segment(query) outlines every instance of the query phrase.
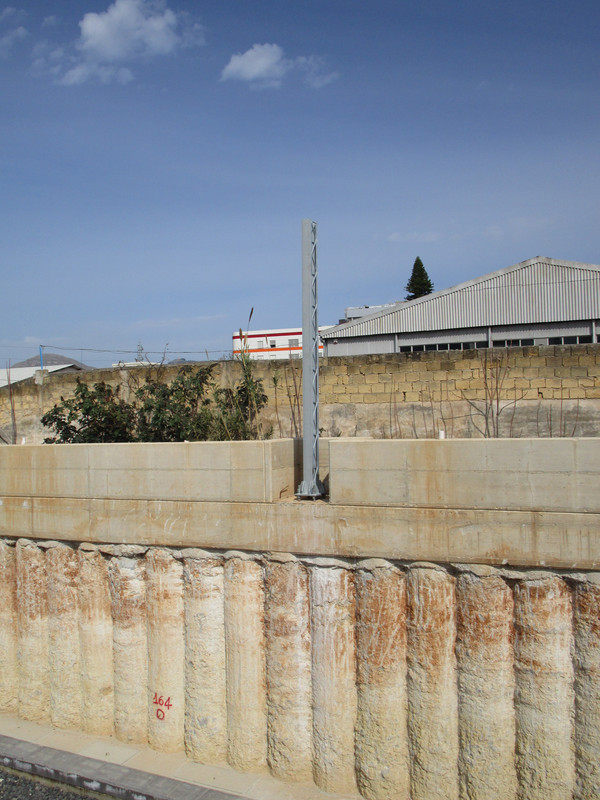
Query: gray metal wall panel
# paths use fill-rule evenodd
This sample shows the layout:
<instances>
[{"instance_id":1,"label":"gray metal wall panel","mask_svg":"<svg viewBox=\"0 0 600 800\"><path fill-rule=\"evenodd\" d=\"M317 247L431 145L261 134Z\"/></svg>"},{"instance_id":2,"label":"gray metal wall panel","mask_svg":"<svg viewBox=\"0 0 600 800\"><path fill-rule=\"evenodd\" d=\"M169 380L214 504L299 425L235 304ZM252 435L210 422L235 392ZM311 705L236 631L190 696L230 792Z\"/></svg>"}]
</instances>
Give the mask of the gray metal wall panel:
<instances>
[{"instance_id":1,"label":"gray metal wall panel","mask_svg":"<svg viewBox=\"0 0 600 800\"><path fill-rule=\"evenodd\" d=\"M553 322L591 319L600 317L600 267L561 264L553 261L535 261L504 270L485 279L463 284L455 289L410 303L399 304L395 310L356 322L335 332L335 338L378 335L414 331L437 331L444 329Z\"/></svg>"}]
</instances>

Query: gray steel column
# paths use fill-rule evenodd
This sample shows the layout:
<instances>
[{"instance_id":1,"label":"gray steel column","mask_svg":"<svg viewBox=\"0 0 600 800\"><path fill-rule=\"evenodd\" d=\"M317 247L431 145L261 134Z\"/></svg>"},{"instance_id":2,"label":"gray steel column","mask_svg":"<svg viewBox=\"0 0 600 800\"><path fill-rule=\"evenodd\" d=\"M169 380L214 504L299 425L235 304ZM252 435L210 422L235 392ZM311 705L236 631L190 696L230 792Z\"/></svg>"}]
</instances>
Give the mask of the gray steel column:
<instances>
[{"instance_id":1,"label":"gray steel column","mask_svg":"<svg viewBox=\"0 0 600 800\"><path fill-rule=\"evenodd\" d=\"M305 218L302 222L302 267L303 323L302 327L303 345L302 355L303 373L303 479L298 488L296 495L300 498L315 498L324 495L324 488L319 479L319 417L318 413L319 343L317 304L317 223Z\"/></svg>"}]
</instances>

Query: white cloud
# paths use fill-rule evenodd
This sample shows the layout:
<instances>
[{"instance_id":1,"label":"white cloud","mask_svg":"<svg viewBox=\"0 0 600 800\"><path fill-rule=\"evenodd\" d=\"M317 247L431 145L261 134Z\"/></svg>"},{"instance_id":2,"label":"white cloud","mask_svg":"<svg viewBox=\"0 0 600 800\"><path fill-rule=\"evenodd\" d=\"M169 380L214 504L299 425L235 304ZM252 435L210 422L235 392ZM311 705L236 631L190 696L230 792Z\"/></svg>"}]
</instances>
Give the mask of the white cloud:
<instances>
[{"instance_id":1,"label":"white cloud","mask_svg":"<svg viewBox=\"0 0 600 800\"><path fill-rule=\"evenodd\" d=\"M0 38L0 58L6 59L10 55L13 45L17 42L27 37L28 33L24 27L20 26L13 29Z\"/></svg>"},{"instance_id":2,"label":"white cloud","mask_svg":"<svg viewBox=\"0 0 600 800\"><path fill-rule=\"evenodd\" d=\"M49 15L44 18L42 25L42 27L54 27L57 23L57 17L54 15Z\"/></svg>"},{"instance_id":3,"label":"white cloud","mask_svg":"<svg viewBox=\"0 0 600 800\"><path fill-rule=\"evenodd\" d=\"M0 23L4 22L5 20L15 16L17 14L17 10L13 7L5 7L0 13Z\"/></svg>"},{"instance_id":4,"label":"white cloud","mask_svg":"<svg viewBox=\"0 0 600 800\"><path fill-rule=\"evenodd\" d=\"M67 86L77 86L93 80L103 83L114 82L124 84L134 79L132 65L152 58L171 55L183 48L205 44L203 27L186 12L176 12L167 6L165 0L115 0L104 12L87 12L79 22L80 36L67 53L45 42L41 44L48 52L44 53L34 53L34 69L38 74L46 72L54 76L58 83ZM52 16L43 21L47 27L56 23ZM63 55L60 60L55 57L60 51ZM51 51L54 55L53 60L47 54Z\"/></svg>"},{"instance_id":5,"label":"white cloud","mask_svg":"<svg viewBox=\"0 0 600 800\"><path fill-rule=\"evenodd\" d=\"M222 80L232 79L245 81L264 88L276 88L280 86L284 76L292 67L292 62L284 58L282 47L276 44L256 44L245 53L233 55L222 72Z\"/></svg>"},{"instance_id":6,"label":"white cloud","mask_svg":"<svg viewBox=\"0 0 600 800\"><path fill-rule=\"evenodd\" d=\"M233 55L221 73L221 80L239 80L249 83L252 88L279 88L287 74L293 71L304 73L306 83L313 88L321 88L334 80L338 77L337 73L327 73L324 60L315 56L301 56L295 59L285 58L283 49L278 44L254 44L250 49L243 53Z\"/></svg>"}]
</instances>

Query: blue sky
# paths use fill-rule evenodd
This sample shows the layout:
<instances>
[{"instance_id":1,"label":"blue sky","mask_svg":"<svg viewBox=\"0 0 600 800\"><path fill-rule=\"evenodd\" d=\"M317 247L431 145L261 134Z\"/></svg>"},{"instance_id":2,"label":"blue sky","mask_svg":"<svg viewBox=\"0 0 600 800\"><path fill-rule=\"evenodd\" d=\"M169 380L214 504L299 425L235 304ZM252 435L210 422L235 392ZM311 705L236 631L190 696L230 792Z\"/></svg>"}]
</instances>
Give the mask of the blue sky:
<instances>
[{"instance_id":1,"label":"blue sky","mask_svg":"<svg viewBox=\"0 0 600 800\"><path fill-rule=\"evenodd\" d=\"M129 356L85 350L136 351L139 341L147 352L219 354L231 348L231 332L244 325L253 306L252 328L296 326L301 322L301 220L307 216L319 222L319 322L337 322L347 306L401 300L415 258L419 254L437 290L538 255L599 264L599 5L591 0L524 0L520 2L364 0L180 0L90 0L18 3L0 6L0 257L3 297L0 331L0 366L37 354L40 343L98 366Z\"/></svg>"}]
</instances>

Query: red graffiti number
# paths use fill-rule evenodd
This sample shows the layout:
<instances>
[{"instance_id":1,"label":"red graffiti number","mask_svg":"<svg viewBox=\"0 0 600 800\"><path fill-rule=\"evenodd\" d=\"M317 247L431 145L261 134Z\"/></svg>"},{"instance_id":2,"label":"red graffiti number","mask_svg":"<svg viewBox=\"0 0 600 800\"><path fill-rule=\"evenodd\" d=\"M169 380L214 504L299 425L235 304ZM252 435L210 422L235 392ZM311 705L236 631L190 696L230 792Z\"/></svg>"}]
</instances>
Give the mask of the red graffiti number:
<instances>
[{"instance_id":1,"label":"red graffiti number","mask_svg":"<svg viewBox=\"0 0 600 800\"><path fill-rule=\"evenodd\" d=\"M172 707L172 703L170 697L164 698L164 696L158 696L158 692L154 694L153 704L159 706L156 710L156 717L160 720L165 720L165 713L164 709L168 710Z\"/></svg>"}]
</instances>

